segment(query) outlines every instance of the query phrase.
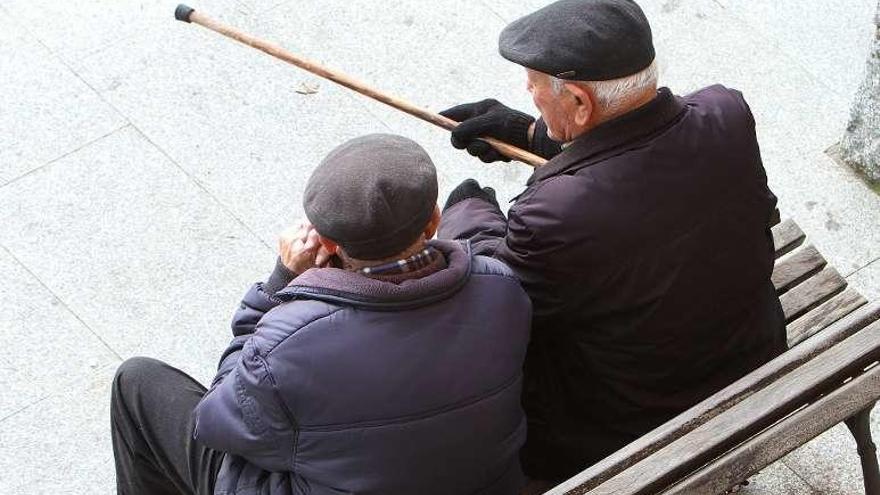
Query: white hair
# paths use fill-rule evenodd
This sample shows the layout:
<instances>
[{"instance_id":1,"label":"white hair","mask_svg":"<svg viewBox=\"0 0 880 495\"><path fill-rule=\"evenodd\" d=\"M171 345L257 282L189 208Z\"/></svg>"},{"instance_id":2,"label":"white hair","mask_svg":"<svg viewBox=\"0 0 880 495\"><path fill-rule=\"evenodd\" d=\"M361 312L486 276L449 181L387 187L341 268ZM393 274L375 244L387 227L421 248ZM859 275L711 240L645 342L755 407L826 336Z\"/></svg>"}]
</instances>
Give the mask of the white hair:
<instances>
[{"instance_id":1,"label":"white hair","mask_svg":"<svg viewBox=\"0 0 880 495\"><path fill-rule=\"evenodd\" d=\"M616 79L601 81L579 81L565 80L550 76L552 88L555 94L561 94L566 83L579 85L589 89L599 105L607 112L614 113L631 98L646 90L656 88L658 79L658 69L656 60L646 68L634 74Z\"/></svg>"}]
</instances>

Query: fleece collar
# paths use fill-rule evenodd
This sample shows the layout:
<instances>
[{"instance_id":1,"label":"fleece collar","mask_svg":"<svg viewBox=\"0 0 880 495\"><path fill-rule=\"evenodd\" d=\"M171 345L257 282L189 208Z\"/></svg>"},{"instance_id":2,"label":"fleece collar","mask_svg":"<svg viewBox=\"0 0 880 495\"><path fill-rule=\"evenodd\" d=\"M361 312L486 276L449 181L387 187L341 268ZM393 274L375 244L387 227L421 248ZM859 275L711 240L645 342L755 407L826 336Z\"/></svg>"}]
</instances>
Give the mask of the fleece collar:
<instances>
[{"instance_id":1,"label":"fleece collar","mask_svg":"<svg viewBox=\"0 0 880 495\"><path fill-rule=\"evenodd\" d=\"M308 270L294 279L290 285L275 294L275 298L284 301L299 299L321 300L326 302L349 305L375 310L383 310L392 311L412 308L430 304L447 298L459 290L467 281L470 275L472 255L469 243L464 244L454 241L433 240L428 243L445 255L448 266L444 269L422 278L406 280L399 284L388 282L367 277L359 273L336 268L317 268Z\"/></svg>"}]
</instances>

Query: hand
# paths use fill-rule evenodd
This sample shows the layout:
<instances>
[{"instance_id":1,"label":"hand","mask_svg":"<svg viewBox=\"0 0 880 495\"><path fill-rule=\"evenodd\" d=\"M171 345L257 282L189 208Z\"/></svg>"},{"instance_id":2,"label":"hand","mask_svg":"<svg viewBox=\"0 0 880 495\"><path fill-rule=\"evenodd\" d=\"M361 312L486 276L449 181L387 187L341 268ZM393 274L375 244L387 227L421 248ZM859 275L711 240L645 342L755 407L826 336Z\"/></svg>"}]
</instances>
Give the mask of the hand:
<instances>
[{"instance_id":1,"label":"hand","mask_svg":"<svg viewBox=\"0 0 880 495\"><path fill-rule=\"evenodd\" d=\"M320 244L317 232L311 224L305 221L299 221L296 226L286 229L279 238L279 255L284 266L293 273L300 274L311 268L327 266L332 254Z\"/></svg>"},{"instance_id":2,"label":"hand","mask_svg":"<svg viewBox=\"0 0 880 495\"><path fill-rule=\"evenodd\" d=\"M488 202L499 208L494 188L489 187L481 188L480 184L475 179L467 179L454 189L449 196L444 207L444 211L456 204L467 199L474 198L478 198Z\"/></svg>"},{"instance_id":3,"label":"hand","mask_svg":"<svg viewBox=\"0 0 880 495\"><path fill-rule=\"evenodd\" d=\"M478 140L479 137L493 137L510 144L526 150L529 150L529 129L535 120L532 116L510 108L493 99L487 99L479 102L460 105L440 112L444 116L460 122L458 126L452 130L451 142L454 147L460 149L466 148L471 155L479 157L482 161L487 163L495 161L510 161L510 158L503 155L485 141Z\"/></svg>"}]
</instances>

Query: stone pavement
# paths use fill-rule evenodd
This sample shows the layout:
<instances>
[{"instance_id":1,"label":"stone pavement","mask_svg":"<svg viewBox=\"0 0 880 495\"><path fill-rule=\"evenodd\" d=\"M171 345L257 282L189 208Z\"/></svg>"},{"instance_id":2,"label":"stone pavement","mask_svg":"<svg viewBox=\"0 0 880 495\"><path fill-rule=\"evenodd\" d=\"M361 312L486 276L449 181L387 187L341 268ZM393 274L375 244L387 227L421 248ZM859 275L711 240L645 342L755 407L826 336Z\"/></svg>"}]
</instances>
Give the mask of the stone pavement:
<instances>
[{"instance_id":1,"label":"stone pavement","mask_svg":"<svg viewBox=\"0 0 880 495\"><path fill-rule=\"evenodd\" d=\"M400 132L423 143L440 167L441 197L467 176L495 186L503 200L517 194L530 171L523 165L484 165L449 147L445 133L200 28L173 21L174 1L156 0L0 0L0 285L0 494L111 494L114 476L109 436L109 383L120 360L135 355L156 356L207 382L229 337L228 320L243 291L272 267L276 233L301 213L300 196L310 170L327 151L343 140L367 132ZM654 28L665 84L681 94L716 81L743 90L755 113L768 177L785 213L794 217L837 269L872 300L880 295L880 200L863 182L824 154L842 134L853 95L861 79L872 32L875 0L642 0ZM546 3L540 0L421 1L413 0L193 0L195 8L435 110L492 95L515 107L531 109L522 71L496 55L496 36L505 23ZM861 481L853 442L839 426L757 475L746 493L861 493Z\"/></svg>"}]
</instances>

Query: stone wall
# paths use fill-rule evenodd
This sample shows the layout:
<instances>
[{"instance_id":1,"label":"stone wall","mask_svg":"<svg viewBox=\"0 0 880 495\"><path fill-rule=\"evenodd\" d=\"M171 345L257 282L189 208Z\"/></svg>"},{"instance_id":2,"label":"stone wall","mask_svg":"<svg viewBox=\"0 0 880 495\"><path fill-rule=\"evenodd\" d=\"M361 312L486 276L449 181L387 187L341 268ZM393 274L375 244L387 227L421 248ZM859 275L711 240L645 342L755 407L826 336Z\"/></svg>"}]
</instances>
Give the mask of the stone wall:
<instances>
[{"instance_id":1,"label":"stone wall","mask_svg":"<svg viewBox=\"0 0 880 495\"><path fill-rule=\"evenodd\" d=\"M853 105L849 124L840 143L839 152L842 160L863 174L873 183L880 183L880 2L878 2L877 14L875 16L876 29L872 47L867 64L865 79L860 88Z\"/></svg>"}]
</instances>

